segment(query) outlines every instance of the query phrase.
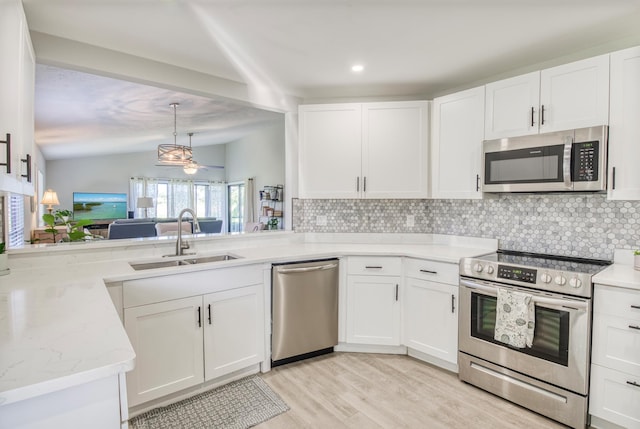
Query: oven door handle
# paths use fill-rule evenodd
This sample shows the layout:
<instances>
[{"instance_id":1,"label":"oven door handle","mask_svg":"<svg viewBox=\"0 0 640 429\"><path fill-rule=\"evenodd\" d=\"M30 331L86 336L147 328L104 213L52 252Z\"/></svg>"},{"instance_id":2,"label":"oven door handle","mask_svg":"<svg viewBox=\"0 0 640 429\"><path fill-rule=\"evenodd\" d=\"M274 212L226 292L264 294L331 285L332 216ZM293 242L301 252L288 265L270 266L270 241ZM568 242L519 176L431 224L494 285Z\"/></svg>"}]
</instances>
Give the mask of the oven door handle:
<instances>
[{"instance_id":1,"label":"oven door handle","mask_svg":"<svg viewBox=\"0 0 640 429\"><path fill-rule=\"evenodd\" d=\"M570 310L575 310L583 312L586 312L588 308L588 302L569 299L560 299L541 296L534 293L530 293L535 304L541 304L546 307L560 309L565 311ZM460 278L460 285L483 292L483 294L491 296L497 296L498 287L493 286L489 286L465 279ZM510 289L506 287L503 289Z\"/></svg>"}]
</instances>

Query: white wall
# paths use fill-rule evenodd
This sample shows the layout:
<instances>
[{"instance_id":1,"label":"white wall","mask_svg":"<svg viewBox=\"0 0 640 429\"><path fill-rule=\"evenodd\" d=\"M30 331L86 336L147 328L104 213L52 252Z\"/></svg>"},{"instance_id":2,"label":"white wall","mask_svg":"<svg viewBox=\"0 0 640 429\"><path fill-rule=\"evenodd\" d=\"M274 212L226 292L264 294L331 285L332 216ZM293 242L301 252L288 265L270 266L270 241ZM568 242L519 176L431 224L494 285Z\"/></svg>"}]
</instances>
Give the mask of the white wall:
<instances>
[{"instance_id":1,"label":"white wall","mask_svg":"<svg viewBox=\"0 0 640 429\"><path fill-rule=\"evenodd\" d=\"M255 177L256 194L265 185L285 184L285 127L284 120L277 125L264 128L261 132L252 134L240 140L227 144L226 157L226 163L227 181L232 182L245 180L250 177ZM255 196L256 208L258 205L258 196ZM285 186L285 196L288 191Z\"/></svg>"},{"instance_id":2,"label":"white wall","mask_svg":"<svg viewBox=\"0 0 640 429\"><path fill-rule=\"evenodd\" d=\"M205 180L243 181L249 177L256 177L256 191L267 185L285 184L285 131L284 120L278 124L265 127L242 139L222 145L198 146L193 148L194 159L201 165L224 165L225 169L201 169L195 176L187 176L179 167L156 167L157 155L156 151L47 161L46 166L45 187L56 191L60 202L58 209L72 209L72 200L73 192L104 192L129 193L129 181L130 177L191 178Z\"/></svg>"},{"instance_id":3,"label":"white wall","mask_svg":"<svg viewBox=\"0 0 640 429\"><path fill-rule=\"evenodd\" d=\"M58 209L72 209L72 198L73 192L102 192L129 193L129 181L131 177L190 178L206 180L224 180L224 169L201 169L193 176L188 176L178 167L156 167L157 152L145 152L47 161L45 183L47 187L56 191L60 202ZM206 165L225 165L225 144L193 148L194 158L198 163Z\"/></svg>"}]
</instances>

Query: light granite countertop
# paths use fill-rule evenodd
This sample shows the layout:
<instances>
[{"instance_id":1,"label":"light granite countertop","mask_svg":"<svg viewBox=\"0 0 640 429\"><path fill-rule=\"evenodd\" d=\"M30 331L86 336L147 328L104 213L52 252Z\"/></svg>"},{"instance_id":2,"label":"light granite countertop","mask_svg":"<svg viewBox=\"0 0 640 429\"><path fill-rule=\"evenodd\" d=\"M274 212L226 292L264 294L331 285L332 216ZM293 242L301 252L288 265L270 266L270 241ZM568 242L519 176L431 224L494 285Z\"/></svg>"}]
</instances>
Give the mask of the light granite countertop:
<instances>
[{"instance_id":1,"label":"light granite countertop","mask_svg":"<svg viewBox=\"0 0 640 429\"><path fill-rule=\"evenodd\" d=\"M91 243L86 246L36 246L10 252L10 274L0 277L0 406L20 401L131 370L134 366L135 354L105 286L108 282L259 263L274 263L355 255L402 256L457 264L460 258L489 253L498 248L496 240L422 234L328 234L324 235L281 233L277 234L254 234L236 237L194 237L191 250L199 256L229 252L240 257L234 260L189 266L136 271L128 263L156 260L174 249L175 240L121 240L117 242Z\"/></svg>"}]
</instances>

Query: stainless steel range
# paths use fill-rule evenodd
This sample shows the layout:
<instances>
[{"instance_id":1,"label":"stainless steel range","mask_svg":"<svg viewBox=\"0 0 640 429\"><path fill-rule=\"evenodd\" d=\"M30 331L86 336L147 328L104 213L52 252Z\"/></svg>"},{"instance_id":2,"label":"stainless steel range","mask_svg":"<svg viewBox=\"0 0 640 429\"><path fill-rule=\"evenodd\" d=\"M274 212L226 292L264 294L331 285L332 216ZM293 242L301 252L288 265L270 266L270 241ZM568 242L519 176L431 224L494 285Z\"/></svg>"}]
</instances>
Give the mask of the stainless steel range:
<instances>
[{"instance_id":1,"label":"stainless steel range","mask_svg":"<svg viewBox=\"0 0 640 429\"><path fill-rule=\"evenodd\" d=\"M494 254L476 258L463 258L460 264L459 359L459 375L460 379L572 427L584 428L587 424L592 308L592 276L611 262L506 251L499 251ZM516 319L516 309L524 309Z\"/></svg>"}]
</instances>

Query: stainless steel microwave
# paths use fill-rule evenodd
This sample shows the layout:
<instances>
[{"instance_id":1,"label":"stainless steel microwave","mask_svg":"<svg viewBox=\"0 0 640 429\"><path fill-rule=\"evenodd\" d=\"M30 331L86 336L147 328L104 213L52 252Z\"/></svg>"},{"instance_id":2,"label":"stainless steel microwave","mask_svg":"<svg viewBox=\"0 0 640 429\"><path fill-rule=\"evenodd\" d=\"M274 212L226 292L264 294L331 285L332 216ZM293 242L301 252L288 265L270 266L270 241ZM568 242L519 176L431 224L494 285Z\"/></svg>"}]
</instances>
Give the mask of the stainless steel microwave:
<instances>
[{"instance_id":1,"label":"stainless steel microwave","mask_svg":"<svg viewBox=\"0 0 640 429\"><path fill-rule=\"evenodd\" d=\"M607 182L607 160L608 126L600 126L528 136L483 141L483 159L484 171L482 192L543 192L566 191L606 191Z\"/></svg>"}]
</instances>

